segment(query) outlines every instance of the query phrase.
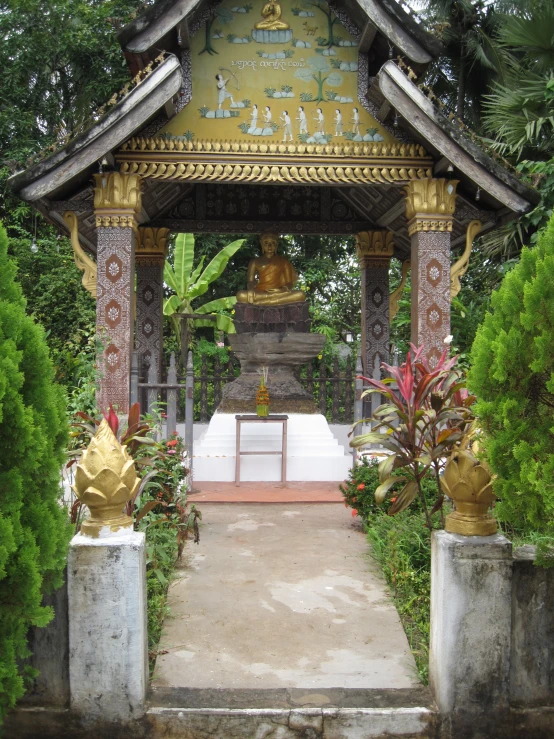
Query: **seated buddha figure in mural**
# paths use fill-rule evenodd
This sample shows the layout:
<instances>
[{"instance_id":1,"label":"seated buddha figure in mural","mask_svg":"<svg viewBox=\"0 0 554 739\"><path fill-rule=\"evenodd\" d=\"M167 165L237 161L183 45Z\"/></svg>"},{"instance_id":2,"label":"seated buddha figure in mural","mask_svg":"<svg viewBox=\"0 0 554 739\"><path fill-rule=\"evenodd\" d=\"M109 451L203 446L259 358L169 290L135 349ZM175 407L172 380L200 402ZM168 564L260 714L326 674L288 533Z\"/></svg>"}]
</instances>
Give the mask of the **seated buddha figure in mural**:
<instances>
[{"instance_id":1,"label":"seated buddha figure in mural","mask_svg":"<svg viewBox=\"0 0 554 739\"><path fill-rule=\"evenodd\" d=\"M237 293L237 302L259 305L280 305L293 303L304 302L306 297L302 291L294 289L298 278L296 271L288 259L277 254L278 235L270 232L264 232L260 238L262 255L251 260L248 266L247 279L247 290L242 290Z\"/></svg>"},{"instance_id":2,"label":"seated buddha figure in mural","mask_svg":"<svg viewBox=\"0 0 554 739\"><path fill-rule=\"evenodd\" d=\"M265 4L262 10L262 14L263 20L255 24L255 29L264 30L287 30L291 27L286 23L280 20L282 10L279 2L270 1Z\"/></svg>"}]
</instances>

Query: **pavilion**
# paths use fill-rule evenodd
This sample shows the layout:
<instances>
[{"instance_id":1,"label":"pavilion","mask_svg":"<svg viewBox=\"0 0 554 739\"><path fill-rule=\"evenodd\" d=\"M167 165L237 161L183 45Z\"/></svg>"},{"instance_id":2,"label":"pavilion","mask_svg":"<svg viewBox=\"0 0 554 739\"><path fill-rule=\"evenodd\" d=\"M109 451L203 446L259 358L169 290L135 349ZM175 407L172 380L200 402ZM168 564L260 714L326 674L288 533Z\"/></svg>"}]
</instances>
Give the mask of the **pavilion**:
<instances>
[{"instance_id":1,"label":"pavilion","mask_svg":"<svg viewBox=\"0 0 554 739\"><path fill-rule=\"evenodd\" d=\"M436 361L450 332L450 300L467 265L473 238L533 209L540 197L496 156L483 150L476 136L461 122L445 114L431 90L417 83L428 66L442 51L439 41L424 31L412 14L393 0L347 0L337 3L283 0L275 31L263 20L266 7L199 0L159 0L118 35L130 72L130 83L91 119L89 128L10 179L12 189L64 233L70 233L85 285L97 296L97 328L107 336L99 405L116 404L121 413L128 408L132 350L161 367L163 262L170 232L259 233L266 229L289 234L357 234L357 250L362 276L362 331L364 372L371 375L389 354L389 262L393 255L412 268L412 341L424 347L431 364ZM450 254L466 249L452 270ZM136 331L132 318L136 269ZM295 131L287 141L287 114Z\"/></svg>"}]
</instances>

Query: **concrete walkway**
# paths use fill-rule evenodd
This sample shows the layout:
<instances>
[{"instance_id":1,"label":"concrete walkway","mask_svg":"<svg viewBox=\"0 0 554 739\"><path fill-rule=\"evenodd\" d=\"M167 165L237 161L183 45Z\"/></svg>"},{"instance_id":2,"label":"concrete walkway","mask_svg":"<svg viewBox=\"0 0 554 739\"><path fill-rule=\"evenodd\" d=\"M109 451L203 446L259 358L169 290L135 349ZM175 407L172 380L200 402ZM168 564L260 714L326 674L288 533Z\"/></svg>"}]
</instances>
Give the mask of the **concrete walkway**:
<instances>
[{"instance_id":1,"label":"concrete walkway","mask_svg":"<svg viewBox=\"0 0 554 739\"><path fill-rule=\"evenodd\" d=\"M203 522L200 546L187 545L183 565L170 589L170 611L159 648L167 653L158 656L152 687L268 689L283 688L321 689L326 688L410 688L418 685L413 658L395 608L386 594L385 584L369 559L365 537L347 509L337 504L304 505L296 504L233 505L202 503Z\"/></svg>"}]
</instances>

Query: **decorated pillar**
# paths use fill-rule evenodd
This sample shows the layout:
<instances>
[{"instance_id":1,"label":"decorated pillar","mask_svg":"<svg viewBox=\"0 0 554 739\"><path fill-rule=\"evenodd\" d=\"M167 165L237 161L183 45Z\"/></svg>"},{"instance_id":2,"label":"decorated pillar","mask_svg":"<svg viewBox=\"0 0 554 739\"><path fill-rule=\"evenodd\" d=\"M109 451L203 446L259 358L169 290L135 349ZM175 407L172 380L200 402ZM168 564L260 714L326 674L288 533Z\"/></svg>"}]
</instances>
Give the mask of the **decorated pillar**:
<instances>
[{"instance_id":1,"label":"decorated pillar","mask_svg":"<svg viewBox=\"0 0 554 739\"><path fill-rule=\"evenodd\" d=\"M170 231L166 228L160 228L140 227L138 231L138 236L135 255L136 267L136 329L135 344L140 364L149 367L154 359L157 373L156 382L160 381L161 375L163 340L163 327L162 323L163 303L163 273L168 239Z\"/></svg>"},{"instance_id":2,"label":"decorated pillar","mask_svg":"<svg viewBox=\"0 0 554 739\"><path fill-rule=\"evenodd\" d=\"M393 233L385 230L379 231L360 232L356 236L356 250L361 272L361 299L362 305L361 320L363 373L368 377L380 378L379 370L381 362L389 362L390 344L389 299L389 267L394 248Z\"/></svg>"},{"instance_id":3,"label":"decorated pillar","mask_svg":"<svg viewBox=\"0 0 554 739\"><path fill-rule=\"evenodd\" d=\"M133 343L133 322L134 262L136 218L141 208L141 178L137 175L127 175L116 172L95 174L94 203L97 233L97 330L103 347L99 364L100 382L97 403L101 409L106 409L111 403L119 414L126 414L129 408L130 372Z\"/></svg>"},{"instance_id":4,"label":"decorated pillar","mask_svg":"<svg viewBox=\"0 0 554 739\"><path fill-rule=\"evenodd\" d=\"M407 188L406 213L408 221L408 232L411 238L411 342L418 346L425 345L424 353L433 369L445 348L445 340L450 333L450 247L457 180L431 179L411 180Z\"/></svg>"}]
</instances>

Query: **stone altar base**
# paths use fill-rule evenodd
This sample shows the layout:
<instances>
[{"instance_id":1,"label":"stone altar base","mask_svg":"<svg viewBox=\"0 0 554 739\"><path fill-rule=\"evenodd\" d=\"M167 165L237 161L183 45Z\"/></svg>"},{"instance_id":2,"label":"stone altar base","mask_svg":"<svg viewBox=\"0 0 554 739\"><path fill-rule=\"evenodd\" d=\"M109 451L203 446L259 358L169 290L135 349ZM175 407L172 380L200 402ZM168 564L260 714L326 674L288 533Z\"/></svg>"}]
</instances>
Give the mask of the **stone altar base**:
<instances>
[{"instance_id":1,"label":"stone altar base","mask_svg":"<svg viewBox=\"0 0 554 739\"><path fill-rule=\"evenodd\" d=\"M345 453L344 447L340 446L331 432L324 416L320 414L289 413L288 425L287 481L344 481L352 464L352 455ZM235 480L236 424L234 413L217 412L213 416L207 430L195 445L193 459L193 477L195 481L230 482ZM278 451L281 447L282 424L243 424L241 431L241 451ZM261 455L241 457L241 481L280 481L281 457L277 455Z\"/></svg>"},{"instance_id":2,"label":"stone altar base","mask_svg":"<svg viewBox=\"0 0 554 739\"><path fill-rule=\"evenodd\" d=\"M267 387L269 392L271 413L289 413L316 414L317 409L312 397L300 384L293 375L294 367L307 363L321 351L325 342L325 337L320 334L289 332L282 333L274 332L263 333L249 332L229 335L230 344L241 365L241 376L224 386L222 400L218 410L224 413L256 413L255 398L263 367L268 367L269 371Z\"/></svg>"},{"instance_id":3,"label":"stone altar base","mask_svg":"<svg viewBox=\"0 0 554 739\"><path fill-rule=\"evenodd\" d=\"M310 331L311 321L309 315L309 307L307 302L284 305L266 306L251 305L246 303L235 303L235 323L237 334L248 333L295 332L306 333Z\"/></svg>"}]
</instances>

